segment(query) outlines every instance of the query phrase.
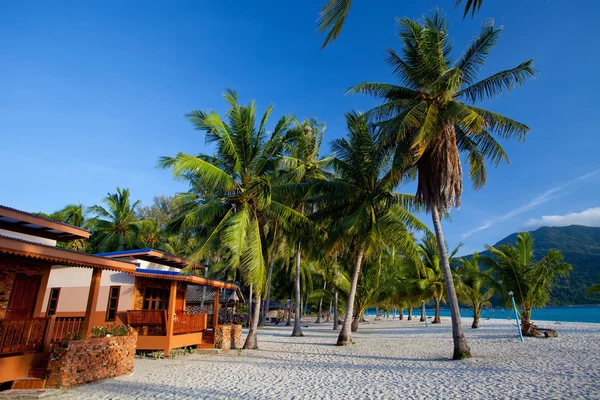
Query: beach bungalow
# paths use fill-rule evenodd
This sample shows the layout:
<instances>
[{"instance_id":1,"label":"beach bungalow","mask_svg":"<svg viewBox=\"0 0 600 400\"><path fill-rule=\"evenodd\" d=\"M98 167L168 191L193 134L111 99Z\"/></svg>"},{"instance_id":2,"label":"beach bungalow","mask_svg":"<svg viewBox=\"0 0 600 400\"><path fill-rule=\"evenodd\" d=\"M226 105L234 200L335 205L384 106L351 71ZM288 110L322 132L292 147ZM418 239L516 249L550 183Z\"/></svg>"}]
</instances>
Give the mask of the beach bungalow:
<instances>
[{"instance_id":1,"label":"beach bungalow","mask_svg":"<svg viewBox=\"0 0 600 400\"><path fill-rule=\"evenodd\" d=\"M218 323L219 299L222 290L237 291L236 284L181 273L182 269L189 266L196 271L201 270L206 266L166 253L149 248L96 254L97 257L135 265L134 270L125 272L113 271L104 271L99 278L98 300L91 318L91 326L101 326L126 324L134 328L138 333L137 350L161 350L166 355L176 348L191 346L202 348L212 348L214 343L214 331ZM87 295L86 282L90 282L90 271L58 265L52 267L42 308L46 314L81 321L85 310L84 306ZM192 309L187 306L187 294L189 290L199 291L201 287L218 301L206 310Z\"/></svg>"},{"instance_id":2,"label":"beach bungalow","mask_svg":"<svg viewBox=\"0 0 600 400\"><path fill-rule=\"evenodd\" d=\"M51 342L63 340L69 332L81 332L82 337L90 337L93 319L91 310L96 309L102 272L134 274L137 267L134 263L72 251L64 248L56 247L56 242L67 242L89 238L93 232L4 206L0 206L0 383L15 381L12 388L19 388L19 382L27 382L28 386L34 379L45 378ZM46 291L53 266L67 267L75 271L86 271L87 282L82 282L83 298L76 299L81 308L80 319L73 320L46 313L44 308ZM20 380L28 377L33 379Z\"/></svg>"}]
</instances>

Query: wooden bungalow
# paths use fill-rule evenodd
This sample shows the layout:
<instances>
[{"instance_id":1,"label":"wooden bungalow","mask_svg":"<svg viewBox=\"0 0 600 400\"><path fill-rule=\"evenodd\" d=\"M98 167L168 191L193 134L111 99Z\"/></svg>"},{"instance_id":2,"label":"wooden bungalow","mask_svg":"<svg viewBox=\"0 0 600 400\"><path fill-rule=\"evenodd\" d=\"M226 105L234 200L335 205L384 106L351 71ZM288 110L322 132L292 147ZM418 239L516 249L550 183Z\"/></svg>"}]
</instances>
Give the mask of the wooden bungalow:
<instances>
[{"instance_id":1,"label":"wooden bungalow","mask_svg":"<svg viewBox=\"0 0 600 400\"><path fill-rule=\"evenodd\" d=\"M202 285L218 299L221 289L236 290L237 286L231 283L181 273L182 269L189 265L194 270L202 270L204 266L179 257L151 249L138 249L132 250L97 254L97 256L112 260L135 264L135 270L125 272L107 271L103 272L100 281L99 300L92 318L92 326L105 326L113 324L126 324L132 326L138 333L137 350L161 350L167 355L175 348L191 346L202 348L212 348L214 343L214 330L219 321L213 315L218 315L219 302L208 310L193 310L188 308L186 299L188 288ZM85 297L85 283L89 281L86 271L60 266L54 266L50 275L44 303L46 313L61 317L82 318L83 310L81 299Z\"/></svg>"},{"instance_id":2,"label":"wooden bungalow","mask_svg":"<svg viewBox=\"0 0 600 400\"><path fill-rule=\"evenodd\" d=\"M100 277L103 271L122 273L135 273L136 265L129 262L105 258L56 247L57 241L66 242L90 238L91 232L87 230L54 221L8 207L0 206L0 383L14 381L13 387L31 387L31 380L41 382L41 387L46 374L46 369L51 343L63 339L72 332L81 332L83 337L90 337L92 325L92 310L96 308L100 284ZM90 274L85 286L85 298L79 300L82 310L81 318L75 320L45 314L43 307L46 288L54 265L67 266L75 270L84 270ZM27 386L18 385L27 382Z\"/></svg>"}]
</instances>

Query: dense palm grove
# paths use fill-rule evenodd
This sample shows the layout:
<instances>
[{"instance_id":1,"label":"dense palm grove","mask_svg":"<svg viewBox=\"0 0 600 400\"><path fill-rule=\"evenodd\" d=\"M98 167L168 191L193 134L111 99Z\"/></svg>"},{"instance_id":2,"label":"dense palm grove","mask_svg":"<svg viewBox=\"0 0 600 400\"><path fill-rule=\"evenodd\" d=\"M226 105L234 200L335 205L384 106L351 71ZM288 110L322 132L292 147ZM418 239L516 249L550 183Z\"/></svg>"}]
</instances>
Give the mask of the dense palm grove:
<instances>
[{"instance_id":1,"label":"dense palm grove","mask_svg":"<svg viewBox=\"0 0 600 400\"><path fill-rule=\"evenodd\" d=\"M193 154L195 146L178 154L161 158L157 164L190 188L171 197L157 196L151 206L142 206L128 190L119 188L94 206L70 205L48 217L95 230L92 240L69 244L82 251L99 252L151 247L207 264L211 277L239 282L254 304L245 348L257 348L257 332L264 323L268 301L292 299L294 318L293 336L303 336L300 321L309 309L319 322L332 320L338 330L338 313L343 316L337 345L349 345L367 307L377 307L383 314L407 309L409 316L430 301L435 311L432 323L441 323L440 304L445 303L451 310L454 342L454 359L471 356L460 320L459 301L474 310L473 328L479 327L480 313L494 294L508 300L511 290L522 312L522 331L529 333L531 308L545 305L551 285L570 268L555 251L537 261L532 258L532 239L523 234L516 247L490 248L494 256L457 259L446 248L441 223L454 207L459 207L463 184L462 161L466 161L473 186L479 190L486 182L486 160L496 165L509 159L496 139L524 139L528 126L473 104L516 88L535 75L531 60L478 81L478 75L502 31L489 22L456 60L450 58L453 51L444 17L437 12L420 20L400 19L401 52L388 50L387 59L399 84L362 83L350 88L349 93L373 95L382 103L366 113L346 112L347 135L332 142L328 153L323 147L325 124L315 119L300 120L287 115L274 119L272 105L260 114L254 102L242 105L235 90L227 90L224 96L229 108L223 116L213 111L195 110L186 115L195 129L203 131L215 154ZM417 194L402 193L403 186L416 179ZM432 218L433 232L415 214L429 213Z\"/></svg>"}]
</instances>

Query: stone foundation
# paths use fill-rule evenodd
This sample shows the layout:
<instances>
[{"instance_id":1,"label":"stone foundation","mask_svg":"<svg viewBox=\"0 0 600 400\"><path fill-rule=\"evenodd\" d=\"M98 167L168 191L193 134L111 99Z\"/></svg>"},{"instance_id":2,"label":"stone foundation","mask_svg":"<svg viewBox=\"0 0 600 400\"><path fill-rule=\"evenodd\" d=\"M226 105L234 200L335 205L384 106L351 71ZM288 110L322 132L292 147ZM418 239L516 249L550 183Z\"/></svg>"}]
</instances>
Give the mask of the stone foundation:
<instances>
[{"instance_id":1,"label":"stone foundation","mask_svg":"<svg viewBox=\"0 0 600 400\"><path fill-rule=\"evenodd\" d=\"M53 345L48 364L49 377L46 384L50 387L67 388L100 380L133 373L133 364L137 339L137 335L103 338L96 338L74 341L63 341Z\"/></svg>"},{"instance_id":2,"label":"stone foundation","mask_svg":"<svg viewBox=\"0 0 600 400\"><path fill-rule=\"evenodd\" d=\"M215 329L214 340L214 348L218 349L227 350L231 348L231 325L220 325Z\"/></svg>"},{"instance_id":3,"label":"stone foundation","mask_svg":"<svg viewBox=\"0 0 600 400\"><path fill-rule=\"evenodd\" d=\"M231 328L231 348L236 349L240 349L243 347L242 334L242 325L240 324L238 325L232 325Z\"/></svg>"}]
</instances>

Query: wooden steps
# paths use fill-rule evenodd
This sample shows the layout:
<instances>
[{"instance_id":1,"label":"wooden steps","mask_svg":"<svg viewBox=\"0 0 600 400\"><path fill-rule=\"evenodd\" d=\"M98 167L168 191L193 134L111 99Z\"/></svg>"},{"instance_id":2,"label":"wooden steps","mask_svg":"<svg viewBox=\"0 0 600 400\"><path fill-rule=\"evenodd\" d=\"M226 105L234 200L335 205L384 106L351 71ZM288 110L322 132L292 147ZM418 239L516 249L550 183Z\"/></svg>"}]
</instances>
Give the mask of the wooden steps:
<instances>
[{"instance_id":1,"label":"wooden steps","mask_svg":"<svg viewBox=\"0 0 600 400\"><path fill-rule=\"evenodd\" d=\"M16 390L39 389L45 389L45 379L34 378L28 377L30 378L24 378L13 381L11 389Z\"/></svg>"}]
</instances>

